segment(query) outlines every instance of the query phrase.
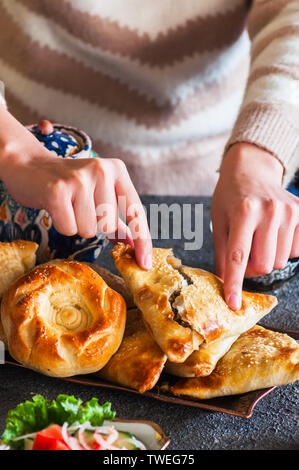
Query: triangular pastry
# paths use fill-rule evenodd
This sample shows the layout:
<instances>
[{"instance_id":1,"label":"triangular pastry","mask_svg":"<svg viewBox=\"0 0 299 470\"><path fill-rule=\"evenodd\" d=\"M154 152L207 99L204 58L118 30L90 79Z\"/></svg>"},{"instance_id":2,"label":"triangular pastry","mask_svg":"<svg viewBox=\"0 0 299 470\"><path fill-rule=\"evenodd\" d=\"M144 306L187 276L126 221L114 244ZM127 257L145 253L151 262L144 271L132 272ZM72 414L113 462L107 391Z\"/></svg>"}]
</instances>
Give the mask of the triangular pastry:
<instances>
[{"instance_id":1,"label":"triangular pastry","mask_svg":"<svg viewBox=\"0 0 299 470\"><path fill-rule=\"evenodd\" d=\"M184 363L176 363L168 361L165 366L165 371L172 375L179 377L198 377L210 375L216 366L217 363L231 347L233 343L237 340L238 336L234 336L217 340L208 344L204 342L197 351L194 351L187 359Z\"/></svg>"},{"instance_id":2,"label":"triangular pastry","mask_svg":"<svg viewBox=\"0 0 299 470\"><path fill-rule=\"evenodd\" d=\"M242 291L242 304L240 310L234 311L229 308L224 299L223 286L223 281L213 274L201 269L181 266L180 271L189 281L188 285L182 288L180 295L174 301L173 306L177 311L182 321L192 326L193 329L202 335L207 343L220 339L233 336L238 336L252 327L262 318L272 310L278 304L276 296Z\"/></svg>"},{"instance_id":3,"label":"triangular pastry","mask_svg":"<svg viewBox=\"0 0 299 470\"><path fill-rule=\"evenodd\" d=\"M163 391L167 390L176 395L181 395L201 399L208 399L223 396L240 394L255 390L287 384L299 380L299 346L295 340L287 335L272 331L259 326L255 326L240 336L234 343L229 351L221 358L212 374L205 377L181 379L173 386L163 385Z\"/></svg>"},{"instance_id":4,"label":"triangular pastry","mask_svg":"<svg viewBox=\"0 0 299 470\"><path fill-rule=\"evenodd\" d=\"M111 250L111 254L116 266L133 295L135 303L142 312L144 320L152 333L155 340L170 360L178 362L184 362L187 357L196 349L203 340L199 335L188 326L179 324L174 318L174 314L171 304L171 299L181 288L186 282L177 269L167 262L167 257L171 254L171 250L157 249L153 249L153 269L146 271L140 268L135 261L134 251L129 245L119 244Z\"/></svg>"},{"instance_id":5,"label":"triangular pastry","mask_svg":"<svg viewBox=\"0 0 299 470\"><path fill-rule=\"evenodd\" d=\"M242 292L242 308L237 311L231 310L225 302L223 292L223 281L211 273L198 269L181 266L180 261L173 256L171 249L153 249L153 268L147 272L137 265L132 247L119 244L110 251L115 264L133 295L135 303L142 312L144 320L149 327L155 339L170 361L182 363L204 342L209 343L216 340L239 335L253 326L277 304L277 297L261 294Z\"/></svg>"},{"instance_id":6,"label":"triangular pastry","mask_svg":"<svg viewBox=\"0 0 299 470\"><path fill-rule=\"evenodd\" d=\"M115 383L136 389L142 393L153 388L158 380L162 371L166 361L166 357L147 330L142 319L141 312L137 309L132 309L127 311L127 322L123 340L118 350L103 369L96 374Z\"/></svg>"}]
</instances>

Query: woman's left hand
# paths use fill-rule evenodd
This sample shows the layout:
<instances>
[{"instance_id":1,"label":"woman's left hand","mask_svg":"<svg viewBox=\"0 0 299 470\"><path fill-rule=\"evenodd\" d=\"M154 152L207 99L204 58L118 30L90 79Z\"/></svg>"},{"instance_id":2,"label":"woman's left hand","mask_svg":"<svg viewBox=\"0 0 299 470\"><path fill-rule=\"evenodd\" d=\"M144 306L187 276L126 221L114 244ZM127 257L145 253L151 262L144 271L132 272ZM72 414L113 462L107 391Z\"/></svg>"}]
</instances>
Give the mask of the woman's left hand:
<instances>
[{"instance_id":1,"label":"woman's left hand","mask_svg":"<svg viewBox=\"0 0 299 470\"><path fill-rule=\"evenodd\" d=\"M221 166L219 179L212 199L212 217L216 272L224 281L224 293L227 304L234 310L238 310L241 306L241 294L244 275L249 276L256 276L269 273L274 269L283 269L290 258L299 256L299 199L281 187L283 168L279 161L269 153L253 145L242 143L233 145L227 153Z\"/></svg>"}]
</instances>

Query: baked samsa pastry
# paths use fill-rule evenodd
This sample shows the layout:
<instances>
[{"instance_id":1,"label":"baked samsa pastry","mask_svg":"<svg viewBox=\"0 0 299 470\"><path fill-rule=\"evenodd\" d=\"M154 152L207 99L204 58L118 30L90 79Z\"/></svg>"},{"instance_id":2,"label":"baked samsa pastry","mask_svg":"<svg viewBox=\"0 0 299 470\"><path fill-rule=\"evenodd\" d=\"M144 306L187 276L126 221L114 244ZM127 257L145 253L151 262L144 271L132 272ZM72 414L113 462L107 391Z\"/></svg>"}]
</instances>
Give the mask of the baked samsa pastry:
<instances>
[{"instance_id":1,"label":"baked samsa pastry","mask_svg":"<svg viewBox=\"0 0 299 470\"><path fill-rule=\"evenodd\" d=\"M216 366L217 363L231 347L238 337L234 336L220 339L208 344L204 342L200 345L199 349L191 354L184 363L175 363L167 361L165 368L165 371L172 375L179 377L198 377L210 375Z\"/></svg>"},{"instance_id":2,"label":"baked samsa pastry","mask_svg":"<svg viewBox=\"0 0 299 470\"><path fill-rule=\"evenodd\" d=\"M163 386L163 390L168 389L172 394L188 396L199 399L208 399L222 396L240 394L255 390L291 383L299 379L299 346L296 341L287 335L271 331L259 326L255 326L240 336L225 355L219 361L214 371L209 376L189 379L181 379L173 386Z\"/></svg>"},{"instance_id":3,"label":"baked samsa pastry","mask_svg":"<svg viewBox=\"0 0 299 470\"><path fill-rule=\"evenodd\" d=\"M153 268L148 271L141 269L135 261L134 252L131 247L120 244L112 249L111 253L116 266L132 293L136 304L142 312L145 321L150 328L155 339L170 361L180 363L185 361L193 351L198 349L203 342L209 343L221 339L239 335L253 326L277 304L277 297L261 294L242 292L242 308L237 311L231 310L225 302L223 292L223 281L214 275L204 270L182 266L179 259L174 258L171 249L153 249Z\"/></svg>"},{"instance_id":4,"label":"baked samsa pastry","mask_svg":"<svg viewBox=\"0 0 299 470\"><path fill-rule=\"evenodd\" d=\"M132 308L136 308L131 292L128 289L124 281L120 276L116 275L105 268L94 263L88 262L83 263L92 268L93 270L99 274L109 287L119 293L124 299L127 305L127 309ZM64 259L53 259L48 262L48 264L56 264L62 261L66 261ZM67 261L73 261L72 257L68 257Z\"/></svg>"},{"instance_id":5,"label":"baked samsa pastry","mask_svg":"<svg viewBox=\"0 0 299 470\"><path fill-rule=\"evenodd\" d=\"M157 382L163 369L166 360L166 356L155 342L147 330L142 319L141 312L137 309L132 309L127 312L127 320L124 338L120 347L108 363L97 375L115 383L137 389L141 394L153 388Z\"/></svg>"},{"instance_id":6,"label":"baked samsa pastry","mask_svg":"<svg viewBox=\"0 0 299 470\"><path fill-rule=\"evenodd\" d=\"M34 267L36 260L36 253L38 246L36 243L29 241L21 240L17 240L12 242L0 242L0 265L1 269L0 274L0 300L4 293L14 280L15 281L20 276ZM3 327L1 323L1 317L0 320L0 339L4 344L7 349L7 343Z\"/></svg>"},{"instance_id":7,"label":"baked samsa pastry","mask_svg":"<svg viewBox=\"0 0 299 470\"><path fill-rule=\"evenodd\" d=\"M238 336L252 327L262 318L272 310L277 304L277 298L274 296L243 291L242 294L242 304L240 310L234 311L229 308L224 299L223 288L223 281L213 274L197 268L193 268L181 265L180 270L189 281L187 286L183 287L179 296L177 296L173 304L174 309L176 309L181 320L191 325L193 329L202 335L206 343L233 336Z\"/></svg>"},{"instance_id":8,"label":"baked samsa pastry","mask_svg":"<svg viewBox=\"0 0 299 470\"><path fill-rule=\"evenodd\" d=\"M32 369L51 376L63 377L94 372L102 368L116 351L121 343L125 326L126 314L126 307L125 302L121 295L109 288L99 275L83 263L72 261L63 261L53 264L49 263L38 266L13 283L3 297L1 308L2 323L7 340L10 353L17 361Z\"/></svg>"},{"instance_id":9,"label":"baked samsa pastry","mask_svg":"<svg viewBox=\"0 0 299 470\"><path fill-rule=\"evenodd\" d=\"M126 286L125 282L121 277L116 275L105 268L94 263L86 262L85 263L98 273L110 288L121 294L125 301L128 309L136 307L134 303L133 297L131 293Z\"/></svg>"},{"instance_id":10,"label":"baked samsa pastry","mask_svg":"<svg viewBox=\"0 0 299 470\"><path fill-rule=\"evenodd\" d=\"M136 304L142 312L144 321L150 330L156 342L171 361L176 362L184 362L189 355L196 349L203 340L201 336L188 325L181 325L177 320L172 309L172 299L181 289L187 282L179 272L167 260L168 256L171 255L171 250L157 249L153 249L153 269L146 271L140 268L136 263L133 248L128 245L118 244L111 251L111 255L117 268L125 281L127 286L132 293Z\"/></svg>"},{"instance_id":11,"label":"baked samsa pastry","mask_svg":"<svg viewBox=\"0 0 299 470\"><path fill-rule=\"evenodd\" d=\"M34 267L36 260L36 253L38 246L36 243L30 241L20 240L16 240L12 242L0 242L0 265L1 269L0 276L0 297L1 299L4 293L13 281Z\"/></svg>"}]
</instances>

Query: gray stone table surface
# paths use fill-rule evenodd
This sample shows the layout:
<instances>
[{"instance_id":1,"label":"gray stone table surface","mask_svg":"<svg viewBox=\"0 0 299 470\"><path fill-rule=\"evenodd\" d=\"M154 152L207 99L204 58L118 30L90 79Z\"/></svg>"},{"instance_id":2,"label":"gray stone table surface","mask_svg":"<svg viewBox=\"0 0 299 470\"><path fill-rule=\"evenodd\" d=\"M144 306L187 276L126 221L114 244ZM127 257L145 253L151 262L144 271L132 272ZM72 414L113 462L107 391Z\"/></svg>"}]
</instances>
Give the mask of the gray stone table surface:
<instances>
[{"instance_id":1,"label":"gray stone table surface","mask_svg":"<svg viewBox=\"0 0 299 470\"><path fill-rule=\"evenodd\" d=\"M191 407L170 404L126 392L102 389L69 383L37 374L29 370L15 368L7 365L0 365L0 391L1 395L0 418L0 429L3 429L8 410L15 407L18 403L31 398L33 394L40 393L53 400L59 393L73 394L87 400L96 395L103 402L110 400L119 418L144 419L155 421L171 439L170 449L299 449L298 413L299 395L299 383L277 388L257 404L250 420L216 412L212 412ZM179 204L203 204L203 247L197 251L184 251L184 240L154 240L154 246L172 247L176 256L180 257L185 264L213 271L213 245L209 227L210 215L210 198L176 197L148 197L143 197L144 205L165 203L169 205L174 203ZM279 305L262 322L265 326L269 325L283 328L299 330L299 277L298 275L273 292L279 298ZM98 263L116 272L109 255L109 246L100 256Z\"/></svg>"}]
</instances>

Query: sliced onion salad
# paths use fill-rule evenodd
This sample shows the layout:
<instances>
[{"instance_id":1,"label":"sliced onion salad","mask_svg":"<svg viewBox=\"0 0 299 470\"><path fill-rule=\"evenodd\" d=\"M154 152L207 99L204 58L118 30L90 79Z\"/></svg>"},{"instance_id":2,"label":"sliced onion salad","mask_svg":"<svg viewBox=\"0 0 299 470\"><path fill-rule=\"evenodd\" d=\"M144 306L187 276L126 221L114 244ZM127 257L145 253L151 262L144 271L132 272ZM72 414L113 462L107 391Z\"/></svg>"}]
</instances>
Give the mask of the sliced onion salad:
<instances>
[{"instance_id":1,"label":"sliced onion salad","mask_svg":"<svg viewBox=\"0 0 299 470\"><path fill-rule=\"evenodd\" d=\"M65 445L71 450L128 450L125 446L120 447L115 445L116 442L120 436L118 431L113 424L98 426L92 426L89 421L82 424L76 423L70 425L66 422L62 425L61 430L62 438ZM143 443L134 436L127 438L128 443L135 445L141 450L145 450L146 449ZM28 439L34 440L36 435L38 432L35 433L27 434L18 437L14 439L16 441ZM86 438L87 437L86 432L90 433L89 443Z\"/></svg>"},{"instance_id":2,"label":"sliced onion salad","mask_svg":"<svg viewBox=\"0 0 299 470\"><path fill-rule=\"evenodd\" d=\"M65 422L62 427L62 436L65 444L72 450L84 450L84 449L79 443L78 439L75 437L71 436L68 432L68 424L69 423Z\"/></svg>"}]
</instances>

